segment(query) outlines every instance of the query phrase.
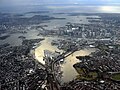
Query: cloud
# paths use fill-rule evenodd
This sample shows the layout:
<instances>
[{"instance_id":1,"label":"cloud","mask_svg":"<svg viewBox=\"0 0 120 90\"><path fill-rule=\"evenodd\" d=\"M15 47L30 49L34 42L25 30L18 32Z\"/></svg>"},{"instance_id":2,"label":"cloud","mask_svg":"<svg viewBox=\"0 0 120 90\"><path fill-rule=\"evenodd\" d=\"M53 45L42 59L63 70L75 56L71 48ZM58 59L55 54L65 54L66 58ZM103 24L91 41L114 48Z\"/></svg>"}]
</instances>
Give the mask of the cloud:
<instances>
[{"instance_id":1,"label":"cloud","mask_svg":"<svg viewBox=\"0 0 120 90\"><path fill-rule=\"evenodd\" d=\"M118 13L119 12L120 14L120 7L114 6L102 6L98 8L100 9L99 10L106 13Z\"/></svg>"},{"instance_id":2,"label":"cloud","mask_svg":"<svg viewBox=\"0 0 120 90\"><path fill-rule=\"evenodd\" d=\"M6 5L27 5L34 4L32 5L37 4L56 4L54 3L62 4L69 3L67 4L77 3L82 4L80 3L89 4L101 4L114 3L120 3L120 1L118 0L0 0L0 5L3 5L1 4Z\"/></svg>"}]
</instances>

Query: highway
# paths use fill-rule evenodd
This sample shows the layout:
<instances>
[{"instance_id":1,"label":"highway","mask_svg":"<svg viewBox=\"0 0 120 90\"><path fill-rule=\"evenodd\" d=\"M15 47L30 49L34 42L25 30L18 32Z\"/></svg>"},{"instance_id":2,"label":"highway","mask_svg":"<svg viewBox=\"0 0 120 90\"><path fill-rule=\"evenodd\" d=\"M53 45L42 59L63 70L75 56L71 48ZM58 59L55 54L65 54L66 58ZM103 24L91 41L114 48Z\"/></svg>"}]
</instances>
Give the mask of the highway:
<instances>
[{"instance_id":1,"label":"highway","mask_svg":"<svg viewBox=\"0 0 120 90\"><path fill-rule=\"evenodd\" d=\"M62 59L63 59L67 57L72 54L78 50L77 48L74 49L68 52L66 52L60 55L56 58L54 60L51 65L52 69L51 67L51 70L53 77L54 80L56 85L55 85L57 89L55 90L60 90L60 84L55 75L55 74L54 70L55 72L54 67L55 63L56 63Z\"/></svg>"}]
</instances>

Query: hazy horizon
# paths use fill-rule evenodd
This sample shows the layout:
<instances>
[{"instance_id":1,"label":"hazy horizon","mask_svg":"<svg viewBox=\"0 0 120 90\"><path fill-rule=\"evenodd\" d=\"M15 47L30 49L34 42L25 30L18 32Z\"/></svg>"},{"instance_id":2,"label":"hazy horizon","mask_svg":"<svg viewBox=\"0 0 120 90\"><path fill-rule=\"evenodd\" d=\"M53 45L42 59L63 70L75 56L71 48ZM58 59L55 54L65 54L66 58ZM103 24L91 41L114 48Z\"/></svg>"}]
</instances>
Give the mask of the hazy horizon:
<instances>
[{"instance_id":1,"label":"hazy horizon","mask_svg":"<svg viewBox=\"0 0 120 90\"><path fill-rule=\"evenodd\" d=\"M120 13L120 1L118 0L8 0L10 1L6 0L0 0L0 12L23 12L21 11L26 12L32 11L49 10L55 12L69 12L86 13Z\"/></svg>"},{"instance_id":2,"label":"hazy horizon","mask_svg":"<svg viewBox=\"0 0 120 90\"><path fill-rule=\"evenodd\" d=\"M93 5L98 4L96 5L100 4L109 5L116 4L120 3L120 1L118 0L8 0L10 1L6 0L0 0L0 6L3 5L34 5L38 4L36 5L47 4L95 4Z\"/></svg>"}]
</instances>

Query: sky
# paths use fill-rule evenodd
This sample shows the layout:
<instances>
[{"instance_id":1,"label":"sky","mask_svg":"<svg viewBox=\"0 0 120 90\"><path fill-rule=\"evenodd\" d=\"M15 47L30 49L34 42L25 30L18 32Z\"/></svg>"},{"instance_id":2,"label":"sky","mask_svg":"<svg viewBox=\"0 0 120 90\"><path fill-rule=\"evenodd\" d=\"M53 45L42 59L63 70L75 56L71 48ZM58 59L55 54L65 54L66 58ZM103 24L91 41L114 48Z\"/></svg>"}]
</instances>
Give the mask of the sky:
<instances>
[{"instance_id":1,"label":"sky","mask_svg":"<svg viewBox=\"0 0 120 90\"><path fill-rule=\"evenodd\" d=\"M94 4L95 5L102 4L106 5L109 4L109 5L114 3L115 4L120 3L120 0L0 0L0 6L9 5L34 5L38 4L36 5L43 4L87 4L85 5L90 4Z\"/></svg>"},{"instance_id":2,"label":"sky","mask_svg":"<svg viewBox=\"0 0 120 90\"><path fill-rule=\"evenodd\" d=\"M23 11L34 10L32 11L36 10L36 12L39 8L39 10L41 9L42 11L45 7L46 10L46 8L51 10L54 11L59 11L57 10L61 11L59 10L64 11L70 11L70 13L72 9L75 13L75 11L77 12L78 10L82 12L86 11L89 12L87 11L93 12L114 13L120 13L120 0L0 0L0 12L6 11L5 12L11 11L9 12L14 11L12 12L16 11L20 11L18 12L25 10ZM57 5L59 4L64 4L61 6ZM37 5L41 7L34 7L36 6L37 6ZM21 5L25 5L23 6L21 8ZM54 4L57 6L52 5ZM32 8L31 5L32 5L33 5ZM82 5L83 5L83 7L81 7ZM84 6L88 6L86 7L84 7ZM69 5L64 5L67 4ZM30 4L30 8L29 7Z\"/></svg>"}]
</instances>

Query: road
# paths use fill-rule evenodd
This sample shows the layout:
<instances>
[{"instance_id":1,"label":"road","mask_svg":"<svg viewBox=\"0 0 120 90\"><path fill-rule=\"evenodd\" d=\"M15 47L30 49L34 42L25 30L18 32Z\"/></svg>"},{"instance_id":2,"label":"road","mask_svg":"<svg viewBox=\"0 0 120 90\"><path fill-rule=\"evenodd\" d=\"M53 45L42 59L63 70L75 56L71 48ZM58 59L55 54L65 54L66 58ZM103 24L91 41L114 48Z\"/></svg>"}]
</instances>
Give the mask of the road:
<instances>
[{"instance_id":1,"label":"road","mask_svg":"<svg viewBox=\"0 0 120 90\"><path fill-rule=\"evenodd\" d=\"M54 69L55 62L56 63L62 59L63 59L69 56L78 50L77 48L73 49L72 51L68 52L66 52L60 55L52 62L51 66L51 68L52 66L51 71L53 75L53 78L55 82L56 85L55 85L57 89L58 90L60 90L60 84L55 75L55 71L54 73L55 69L54 71L55 67Z\"/></svg>"}]
</instances>

